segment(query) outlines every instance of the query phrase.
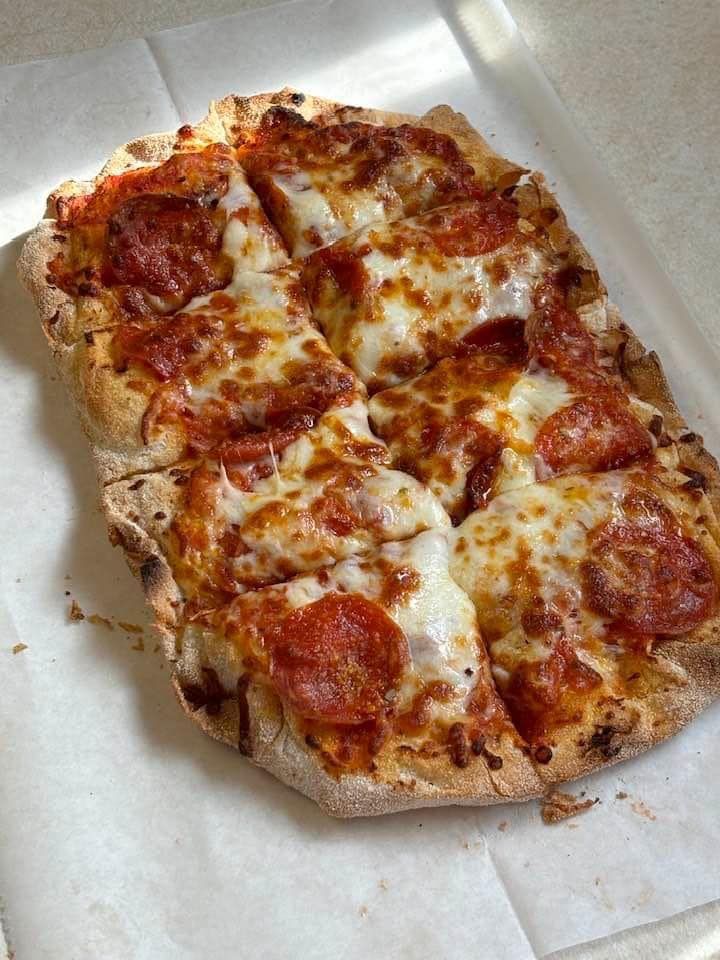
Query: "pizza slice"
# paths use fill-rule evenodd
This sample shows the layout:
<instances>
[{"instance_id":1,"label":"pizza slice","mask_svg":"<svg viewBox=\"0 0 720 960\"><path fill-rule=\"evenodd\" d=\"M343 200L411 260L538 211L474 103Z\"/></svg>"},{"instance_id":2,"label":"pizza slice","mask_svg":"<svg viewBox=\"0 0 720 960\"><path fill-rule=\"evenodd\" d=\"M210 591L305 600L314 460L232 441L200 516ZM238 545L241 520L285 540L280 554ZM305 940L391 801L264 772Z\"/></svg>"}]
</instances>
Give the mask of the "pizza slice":
<instances>
[{"instance_id":1,"label":"pizza slice","mask_svg":"<svg viewBox=\"0 0 720 960\"><path fill-rule=\"evenodd\" d=\"M220 458L232 447L236 459L242 447L249 458L272 442L277 454L332 406L348 404L364 396L364 387L331 351L313 322L296 270L289 267L266 273L236 272L232 283L223 290L192 300L185 309L173 315L130 318L107 329L89 331L74 345L57 347L55 357L77 403L81 420L90 439L100 479L103 483L215 451Z\"/></svg>"},{"instance_id":2,"label":"pizza slice","mask_svg":"<svg viewBox=\"0 0 720 960\"><path fill-rule=\"evenodd\" d=\"M103 494L103 504L114 541L122 543L136 568L167 585L152 592L158 596L154 606L175 621L178 609L167 610L168 598L189 602L185 615L227 599L236 593L285 580L300 572L316 569L388 541L404 539L428 528L449 526L447 515L433 493L413 478L389 467L389 451L369 430L365 403L361 400L325 413L315 425L284 445L261 434L255 439L227 442L218 451L218 458L138 476L107 486Z\"/></svg>"},{"instance_id":3,"label":"pizza slice","mask_svg":"<svg viewBox=\"0 0 720 960\"><path fill-rule=\"evenodd\" d=\"M520 734L528 741L544 778L556 781L576 776L605 761L624 758L675 732L688 716L720 691L717 647L707 647L720 581L720 530L696 472L669 468L656 462L646 467L558 478L522 487L495 498L485 510L473 512L452 534L450 573L474 601L499 691ZM716 659L710 670L709 649Z\"/></svg>"},{"instance_id":4,"label":"pizza slice","mask_svg":"<svg viewBox=\"0 0 720 960\"><path fill-rule=\"evenodd\" d=\"M379 813L434 802L457 802L469 797L495 803L518 791L541 793L541 784L494 689L471 602L449 577L447 537L441 531L428 531L404 542L387 544L368 556L352 558L310 575L242 595L226 606L195 617L185 628L178 646L175 682L183 705L208 732L232 745L337 815Z\"/></svg>"},{"instance_id":5,"label":"pizza slice","mask_svg":"<svg viewBox=\"0 0 720 960\"><path fill-rule=\"evenodd\" d=\"M42 307L44 326L52 343L72 343L91 330L104 328L127 319L139 319L170 313L187 305L192 298L221 289L231 281L234 270L269 271L289 262L283 243L260 206L233 151L226 143L203 144L191 139L182 141L181 152L172 152L162 163L153 165L137 164L123 150L93 184L68 183L48 201L56 219L46 222L24 249L22 271L35 284ZM153 158L152 146L139 154Z\"/></svg>"},{"instance_id":6,"label":"pizza slice","mask_svg":"<svg viewBox=\"0 0 720 960\"><path fill-rule=\"evenodd\" d=\"M537 290L547 274L560 274L576 308L603 295L596 273L586 266L587 255L567 229L556 205L540 182L520 186L511 196L496 194L447 206L417 217L386 224L373 224L309 257L304 273L313 310L335 353L356 371L372 392L399 383L423 371L437 359L456 352L462 341L483 325L497 320L525 320L532 311Z\"/></svg>"},{"instance_id":7,"label":"pizza slice","mask_svg":"<svg viewBox=\"0 0 720 960\"><path fill-rule=\"evenodd\" d=\"M478 327L462 342L460 355L443 359L423 375L374 395L368 405L373 429L387 442L396 465L429 485L456 522L503 491L561 474L600 471L622 467L652 455L670 442L661 412L654 406L637 398L623 379L618 361L629 339L616 311L599 301L572 312L564 306L564 294L555 274L540 284L534 298L534 310L526 324L516 319Z\"/></svg>"},{"instance_id":8,"label":"pizza slice","mask_svg":"<svg viewBox=\"0 0 720 960\"><path fill-rule=\"evenodd\" d=\"M294 257L303 256L371 222L401 219L467 196L481 195L494 188L502 189L515 183L523 170L495 154L462 115L441 106L420 118L345 107L288 90L268 97L234 98L216 108L230 115L228 138L238 145L239 156L251 182Z\"/></svg>"}]
</instances>

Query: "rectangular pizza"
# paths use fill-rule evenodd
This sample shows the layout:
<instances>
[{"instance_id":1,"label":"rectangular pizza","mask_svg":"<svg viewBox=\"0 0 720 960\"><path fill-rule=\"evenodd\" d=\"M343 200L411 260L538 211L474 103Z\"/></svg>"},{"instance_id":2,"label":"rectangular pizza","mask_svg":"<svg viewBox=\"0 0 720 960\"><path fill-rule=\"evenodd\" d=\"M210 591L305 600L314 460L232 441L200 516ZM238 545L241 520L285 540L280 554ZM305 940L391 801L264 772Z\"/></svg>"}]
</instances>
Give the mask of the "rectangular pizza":
<instances>
[{"instance_id":1,"label":"rectangular pizza","mask_svg":"<svg viewBox=\"0 0 720 960\"><path fill-rule=\"evenodd\" d=\"M19 261L19 274L36 303L45 335L88 436L111 541L122 547L154 613L181 706L201 727L339 817L445 804L487 804L542 796L550 787L646 750L679 730L720 693L718 467L675 406L657 355L641 346L543 178L497 155L461 114L441 105L418 117L347 106L286 90L217 101L199 124L135 140L117 150L93 182L65 182L49 197L48 216L28 238Z\"/></svg>"}]
</instances>

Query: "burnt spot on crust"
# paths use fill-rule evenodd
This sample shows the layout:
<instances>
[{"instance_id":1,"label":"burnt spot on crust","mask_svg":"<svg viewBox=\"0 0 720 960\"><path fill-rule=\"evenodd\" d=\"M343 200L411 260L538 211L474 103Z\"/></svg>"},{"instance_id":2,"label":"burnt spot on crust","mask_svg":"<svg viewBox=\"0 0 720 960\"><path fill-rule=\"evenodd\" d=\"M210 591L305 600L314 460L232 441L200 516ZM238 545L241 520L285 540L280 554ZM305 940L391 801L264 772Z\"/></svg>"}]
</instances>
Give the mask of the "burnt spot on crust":
<instances>
[{"instance_id":1,"label":"burnt spot on crust","mask_svg":"<svg viewBox=\"0 0 720 960\"><path fill-rule=\"evenodd\" d=\"M298 91L291 93L290 99L292 103L296 106L300 106L304 103L306 98L304 94Z\"/></svg>"},{"instance_id":2,"label":"burnt spot on crust","mask_svg":"<svg viewBox=\"0 0 720 960\"><path fill-rule=\"evenodd\" d=\"M275 132L281 131L283 133L295 129L306 128L310 128L314 126L312 122L305 119L301 114L290 108L280 105L273 105L265 114L261 122L260 132L261 138Z\"/></svg>"},{"instance_id":3,"label":"burnt spot on crust","mask_svg":"<svg viewBox=\"0 0 720 960\"><path fill-rule=\"evenodd\" d=\"M453 724L450 728L448 734L448 745L450 758L455 765L460 768L464 768L468 765L470 758L470 742L467 733L463 724L458 722Z\"/></svg>"},{"instance_id":4,"label":"burnt spot on crust","mask_svg":"<svg viewBox=\"0 0 720 960\"><path fill-rule=\"evenodd\" d=\"M706 476L698 470L683 466L680 471L687 476L688 480L683 484L683 488L688 490L697 489L702 490L703 492L707 491L708 484Z\"/></svg>"},{"instance_id":5,"label":"burnt spot on crust","mask_svg":"<svg viewBox=\"0 0 720 960\"><path fill-rule=\"evenodd\" d=\"M154 555L142 563L139 571L142 584L146 594L150 593L158 584L162 577L163 571L163 562L158 556Z\"/></svg>"},{"instance_id":6,"label":"burnt spot on crust","mask_svg":"<svg viewBox=\"0 0 720 960\"><path fill-rule=\"evenodd\" d=\"M116 526L112 525L108 527L108 537L110 544L114 547L121 545L123 541L121 532Z\"/></svg>"},{"instance_id":7,"label":"burnt spot on crust","mask_svg":"<svg viewBox=\"0 0 720 960\"><path fill-rule=\"evenodd\" d=\"M486 747L486 741L485 737L477 737L472 741L471 748L473 753L477 756L482 756L490 770L495 772L503 767L503 761L501 757L490 752Z\"/></svg>"},{"instance_id":8,"label":"burnt spot on crust","mask_svg":"<svg viewBox=\"0 0 720 960\"><path fill-rule=\"evenodd\" d=\"M648 431L657 439L661 436L663 429L663 417L659 414L654 414L651 418L648 424Z\"/></svg>"},{"instance_id":9,"label":"burnt spot on crust","mask_svg":"<svg viewBox=\"0 0 720 960\"><path fill-rule=\"evenodd\" d=\"M229 695L222 686L215 670L209 667L203 667L201 671L202 683L190 684L181 684L181 689L184 697L194 712L204 707L207 716L214 716L219 714L224 700L229 699Z\"/></svg>"},{"instance_id":10,"label":"burnt spot on crust","mask_svg":"<svg viewBox=\"0 0 720 960\"><path fill-rule=\"evenodd\" d=\"M583 738L578 743L584 750L585 755L594 752L598 752L604 759L609 760L615 758L620 752L622 747L621 743L613 742L616 736L624 732L618 728L610 724L596 724L595 729L588 739Z\"/></svg>"},{"instance_id":11,"label":"burnt spot on crust","mask_svg":"<svg viewBox=\"0 0 720 960\"><path fill-rule=\"evenodd\" d=\"M542 745L537 747L534 753L534 758L536 762L542 765L546 765L550 763L553 757L553 751L548 745Z\"/></svg>"},{"instance_id":12,"label":"burnt spot on crust","mask_svg":"<svg viewBox=\"0 0 720 960\"><path fill-rule=\"evenodd\" d=\"M237 682L236 693L238 712L238 748L240 753L246 756L251 756L250 717L250 710L247 696L250 679L248 674L243 674Z\"/></svg>"}]
</instances>

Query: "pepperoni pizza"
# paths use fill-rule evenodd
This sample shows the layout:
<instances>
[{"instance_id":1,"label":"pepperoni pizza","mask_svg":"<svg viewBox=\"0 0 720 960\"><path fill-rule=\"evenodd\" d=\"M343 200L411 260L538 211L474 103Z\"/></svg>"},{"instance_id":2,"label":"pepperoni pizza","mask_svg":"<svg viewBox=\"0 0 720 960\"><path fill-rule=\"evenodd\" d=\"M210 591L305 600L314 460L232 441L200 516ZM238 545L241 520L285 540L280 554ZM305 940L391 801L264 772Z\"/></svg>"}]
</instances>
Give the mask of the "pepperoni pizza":
<instances>
[{"instance_id":1,"label":"pepperoni pizza","mask_svg":"<svg viewBox=\"0 0 720 960\"><path fill-rule=\"evenodd\" d=\"M219 101L199 125L135 141L117 151L94 183L64 183L50 198L49 215L26 242L18 270L36 301L46 335L90 439L111 536L141 581L163 638L181 705L205 729L337 815L373 814L426 805L497 802L539 796L550 785L638 753L676 732L720 692L718 468L676 409L655 353L647 353L610 302L597 270L542 178L496 155L462 116L443 106L417 117L349 107L288 91Z\"/></svg>"}]
</instances>

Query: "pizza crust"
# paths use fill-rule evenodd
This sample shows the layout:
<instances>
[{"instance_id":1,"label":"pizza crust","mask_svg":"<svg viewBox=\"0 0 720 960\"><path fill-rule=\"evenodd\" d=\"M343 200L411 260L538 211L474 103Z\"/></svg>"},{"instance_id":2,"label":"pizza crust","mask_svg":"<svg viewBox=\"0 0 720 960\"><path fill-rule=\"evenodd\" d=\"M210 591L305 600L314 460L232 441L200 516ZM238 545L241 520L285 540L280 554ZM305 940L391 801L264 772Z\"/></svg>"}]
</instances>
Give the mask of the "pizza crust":
<instances>
[{"instance_id":1,"label":"pizza crust","mask_svg":"<svg viewBox=\"0 0 720 960\"><path fill-rule=\"evenodd\" d=\"M202 650L180 650L176 637L183 597L158 542L183 490L159 475L148 475L142 512L146 516L164 515L153 524L140 523L135 492L131 498L119 483L107 487L103 503L112 542L122 545L131 571L140 579L170 661L175 664L173 682L183 709L206 733L246 754L252 761L311 798L331 815L348 817L451 804L487 804L540 797L551 783L572 779L638 754L677 732L720 694L720 614L684 637L659 642L656 649L672 683L645 700L607 704L585 725L579 741L576 728L563 730L551 764L539 764L509 736L492 748L504 761L500 771L490 771L480 757L462 769L455 766L445 754L429 758L411 757L392 748L384 752L376 774L331 776L286 715L278 698L262 684L250 683L240 699L235 694L223 700L217 713L193 706L182 691L201 679ZM252 134L269 108L285 107L319 123L338 123L353 120L385 124L412 122L454 137L468 160L489 183L503 188L515 184L526 171L495 153L464 117L446 106L437 106L421 117L352 107L287 90L250 97L230 96L211 104L208 115L187 134L168 133L138 138L115 151L95 181L63 183L48 199L48 217L29 235L18 264L19 277L35 301L44 331L91 440L101 480L122 472L123 454L103 449L114 428L122 432L123 417L114 412L97 423L90 415L94 386L79 383L71 351L86 329L101 327L103 318L83 315L74 299L48 283L47 263L63 250L65 239L54 218L64 199L89 193L104 176L164 161L175 151L198 148L213 140L234 144ZM613 328L622 332L619 360L622 374L638 397L663 412L667 433L676 442L681 467L703 473L708 495L701 501L711 536L718 541L716 514L720 513L720 469L697 435L688 432L656 354L647 350L614 312ZM606 295L593 260L573 232L541 175L535 174L516 191L531 206L554 210L554 219L547 230L551 240L583 274L579 301L586 305ZM173 438L169 438L167 456L174 456Z\"/></svg>"},{"instance_id":2,"label":"pizza crust","mask_svg":"<svg viewBox=\"0 0 720 960\"><path fill-rule=\"evenodd\" d=\"M323 125L355 121L388 126L406 123L430 129L453 138L485 187L503 189L514 184L527 171L496 153L476 130L470 125L465 116L446 105L438 105L421 116L417 115L350 106L305 94L286 87L280 92L244 97L232 95L211 104L211 112L220 118L224 126L228 143L238 144L251 138L269 110L280 108L293 111L307 120Z\"/></svg>"},{"instance_id":3,"label":"pizza crust","mask_svg":"<svg viewBox=\"0 0 720 960\"><path fill-rule=\"evenodd\" d=\"M445 754L429 758L420 758L392 748L383 750L378 759L378 770L373 774L329 775L316 751L309 747L284 711L280 700L264 685L252 682L240 695L247 698L249 729L242 730L237 696L223 700L218 713L208 713L205 707L194 708L182 691L189 685L203 681L196 664L202 660L202 651L185 651L173 674L173 685L183 710L210 736L238 750L255 764L313 800L328 814L338 817L372 816L431 806L464 805L489 805L516 799L525 800L540 797L546 789L524 752L508 736L492 744L492 752L504 760L500 771L490 771L481 757L474 758L465 769L456 767Z\"/></svg>"}]
</instances>

